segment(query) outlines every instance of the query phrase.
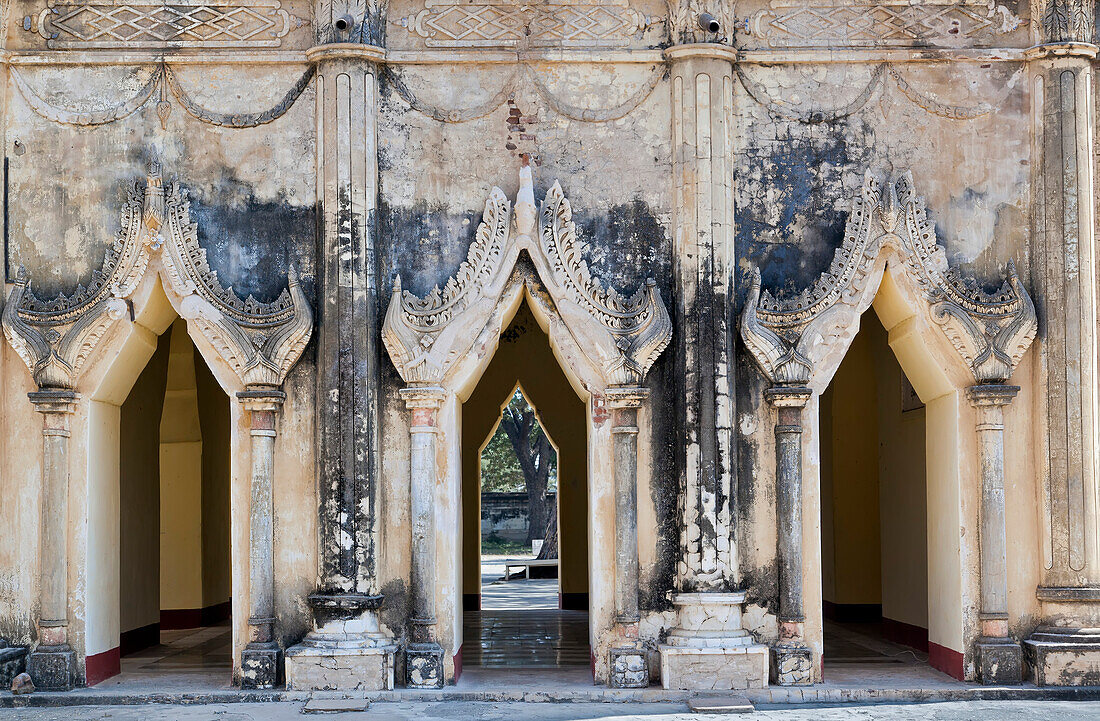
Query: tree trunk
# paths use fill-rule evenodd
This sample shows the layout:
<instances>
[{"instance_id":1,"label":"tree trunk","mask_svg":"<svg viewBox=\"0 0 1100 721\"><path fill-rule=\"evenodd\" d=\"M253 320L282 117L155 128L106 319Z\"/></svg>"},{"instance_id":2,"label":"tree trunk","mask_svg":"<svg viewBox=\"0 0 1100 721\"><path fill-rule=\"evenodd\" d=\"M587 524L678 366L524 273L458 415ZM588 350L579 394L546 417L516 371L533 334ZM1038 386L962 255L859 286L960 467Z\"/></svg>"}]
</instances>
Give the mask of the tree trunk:
<instances>
[{"instance_id":1,"label":"tree trunk","mask_svg":"<svg viewBox=\"0 0 1100 721\"><path fill-rule=\"evenodd\" d=\"M528 527L527 542L530 543L544 532L547 525L548 507L546 497L549 475L550 457L553 451L547 435L540 429L533 445L531 436L537 422L533 410L522 410L509 406L503 410L502 425L511 442L525 479L526 492L528 497Z\"/></svg>"},{"instance_id":2,"label":"tree trunk","mask_svg":"<svg viewBox=\"0 0 1100 721\"><path fill-rule=\"evenodd\" d=\"M558 559L558 517L556 504L550 504L547 523L545 528L544 541L543 545L537 557L541 560Z\"/></svg>"}]
</instances>

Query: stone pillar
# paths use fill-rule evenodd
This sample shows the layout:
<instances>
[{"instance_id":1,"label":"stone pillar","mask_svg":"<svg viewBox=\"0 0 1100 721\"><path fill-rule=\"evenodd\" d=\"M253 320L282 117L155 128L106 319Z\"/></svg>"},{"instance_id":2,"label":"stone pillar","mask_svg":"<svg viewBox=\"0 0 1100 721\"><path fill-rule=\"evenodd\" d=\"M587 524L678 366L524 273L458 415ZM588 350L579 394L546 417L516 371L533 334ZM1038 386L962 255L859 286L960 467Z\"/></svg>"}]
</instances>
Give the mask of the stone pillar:
<instances>
[{"instance_id":1,"label":"stone pillar","mask_svg":"<svg viewBox=\"0 0 1100 721\"><path fill-rule=\"evenodd\" d=\"M1034 196L1032 266L1039 321L1039 370L1036 395L1040 434L1037 457L1042 465L1044 568L1037 595L1042 604L1042 624L1024 644L1037 685L1094 683L1100 668L1100 565L1098 510L1098 432L1097 283L1094 134L1095 114L1094 28L1092 3L1081 0L1048 0L1031 11L1038 20L1039 43L1028 52L1032 83L1034 158L1032 163Z\"/></svg>"},{"instance_id":2,"label":"stone pillar","mask_svg":"<svg viewBox=\"0 0 1100 721\"><path fill-rule=\"evenodd\" d=\"M67 551L68 527L70 423L77 397L74 391L67 389L45 388L27 395L43 418L43 485L40 509L39 572L40 576L39 601L38 644L27 660L27 671L39 690L69 690L78 683L75 654L69 643L68 632L68 558Z\"/></svg>"},{"instance_id":3,"label":"stone pillar","mask_svg":"<svg viewBox=\"0 0 1100 721\"><path fill-rule=\"evenodd\" d=\"M702 3L693 3L679 17L692 17L681 27L672 28L673 39L682 42L665 51L671 70L674 203L674 270L677 328L675 351L682 404L679 409L678 426L683 429L679 462L681 477L681 558L677 568L675 604L679 624L662 648L662 684L667 688L746 688L767 685L767 647L753 644L740 627L743 593L733 592L739 584L734 527L736 489L735 374L733 302L734 236L732 121L735 50L698 24L695 13ZM721 668L723 676L716 681L713 669ZM699 620L706 619L707 628L699 627Z\"/></svg>"},{"instance_id":4,"label":"stone pillar","mask_svg":"<svg viewBox=\"0 0 1100 721\"><path fill-rule=\"evenodd\" d=\"M435 494L439 473L436 460L439 411L446 398L446 391L437 387L410 386L400 392L411 414L411 452L410 497L412 529L412 557L411 580L412 611L406 648L406 685L411 688L442 688L444 684L443 649L435 639L435 592L436 588L435 567Z\"/></svg>"},{"instance_id":5,"label":"stone pillar","mask_svg":"<svg viewBox=\"0 0 1100 721\"><path fill-rule=\"evenodd\" d=\"M316 66L317 194L321 217L319 246L317 404L318 487L320 495L321 580L319 589L308 597L314 613L314 628L301 643L287 650L287 686L292 689L392 689L396 646L380 625L379 614L383 601L378 585L377 568L380 546L376 508L380 473L381 319L376 245L377 161L376 135L378 68L385 51L377 46L340 42L311 48L306 54ZM338 40L360 27L331 7L319 30Z\"/></svg>"},{"instance_id":6,"label":"stone pillar","mask_svg":"<svg viewBox=\"0 0 1100 721\"><path fill-rule=\"evenodd\" d=\"M1019 392L1019 387L999 384L970 386L966 394L978 412L977 427L981 473L980 535L980 607L981 637L977 644L981 681L986 684L1018 683L1022 680L1023 668L1022 650L1019 644L1009 637L1006 525L1004 483L1004 433L1003 410Z\"/></svg>"},{"instance_id":7,"label":"stone pillar","mask_svg":"<svg viewBox=\"0 0 1100 721\"><path fill-rule=\"evenodd\" d=\"M612 411L615 494L615 610L616 638L610 651L610 686L625 688L647 687L649 683L648 656L638 637L639 613L639 570L637 524L638 412L648 395L648 389L631 387L608 388L607 405Z\"/></svg>"},{"instance_id":8,"label":"stone pillar","mask_svg":"<svg viewBox=\"0 0 1100 721\"><path fill-rule=\"evenodd\" d=\"M274 456L277 414L286 396L276 387L251 386L237 395L244 409L250 413L251 459L249 522L249 627L250 641L242 652L241 669L241 687L247 689L269 689L278 684L281 676L281 650L275 638L273 500Z\"/></svg>"},{"instance_id":9,"label":"stone pillar","mask_svg":"<svg viewBox=\"0 0 1100 721\"><path fill-rule=\"evenodd\" d=\"M804 624L805 620L802 581L803 520L802 515L802 411L812 395L810 388L799 386L775 386L765 392L767 400L777 410L777 422L775 426L777 539L777 553L779 564L779 595L778 640L772 647L770 676L772 681L780 685L808 685L813 683L813 654L804 639Z\"/></svg>"}]
</instances>

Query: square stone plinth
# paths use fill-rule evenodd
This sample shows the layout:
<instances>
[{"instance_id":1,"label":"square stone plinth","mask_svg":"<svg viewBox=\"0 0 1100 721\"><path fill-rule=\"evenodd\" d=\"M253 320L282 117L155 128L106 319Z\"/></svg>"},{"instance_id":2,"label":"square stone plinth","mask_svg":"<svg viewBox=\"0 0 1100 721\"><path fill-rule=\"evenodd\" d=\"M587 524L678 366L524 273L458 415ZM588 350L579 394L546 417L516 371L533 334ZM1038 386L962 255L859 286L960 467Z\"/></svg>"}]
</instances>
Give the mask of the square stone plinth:
<instances>
[{"instance_id":1,"label":"square stone plinth","mask_svg":"<svg viewBox=\"0 0 1100 721\"><path fill-rule=\"evenodd\" d=\"M288 690L392 690L394 686L394 647L380 647L357 649L324 649L299 646L287 649L285 662L286 684Z\"/></svg>"},{"instance_id":2,"label":"square stone plinth","mask_svg":"<svg viewBox=\"0 0 1100 721\"><path fill-rule=\"evenodd\" d=\"M65 691L73 689L76 673L76 662L74 650L66 647L39 647L27 657L27 672L30 676L37 690L60 691Z\"/></svg>"},{"instance_id":3,"label":"square stone plinth","mask_svg":"<svg viewBox=\"0 0 1100 721\"><path fill-rule=\"evenodd\" d=\"M813 685L813 657L812 652L809 648L802 646L789 646L777 645L771 649L771 658L770 677L772 682L778 685L787 686Z\"/></svg>"},{"instance_id":4,"label":"square stone plinth","mask_svg":"<svg viewBox=\"0 0 1100 721\"><path fill-rule=\"evenodd\" d=\"M1024 676L1023 651L1020 645L1008 639L983 639L978 642L977 646L981 680L984 685L996 685L1019 684Z\"/></svg>"},{"instance_id":5,"label":"square stone plinth","mask_svg":"<svg viewBox=\"0 0 1100 721\"><path fill-rule=\"evenodd\" d=\"M612 648L609 653L610 659L610 672L609 685L613 688L644 688L649 686L649 672L647 655L645 649L625 648Z\"/></svg>"},{"instance_id":6,"label":"square stone plinth","mask_svg":"<svg viewBox=\"0 0 1100 721\"><path fill-rule=\"evenodd\" d=\"M443 649L436 644L410 644L406 647L406 685L410 688L427 689L442 688L445 683L445 678L443 662Z\"/></svg>"},{"instance_id":7,"label":"square stone plinth","mask_svg":"<svg viewBox=\"0 0 1100 721\"><path fill-rule=\"evenodd\" d=\"M767 687L769 664L769 650L767 646L754 644L737 647L683 647L662 645L660 649L662 686L666 689L697 690L739 690Z\"/></svg>"},{"instance_id":8,"label":"square stone plinth","mask_svg":"<svg viewBox=\"0 0 1100 721\"><path fill-rule=\"evenodd\" d=\"M262 646L248 646L242 651L241 664L241 689L272 689L280 682L280 664L282 652L274 643Z\"/></svg>"}]
</instances>

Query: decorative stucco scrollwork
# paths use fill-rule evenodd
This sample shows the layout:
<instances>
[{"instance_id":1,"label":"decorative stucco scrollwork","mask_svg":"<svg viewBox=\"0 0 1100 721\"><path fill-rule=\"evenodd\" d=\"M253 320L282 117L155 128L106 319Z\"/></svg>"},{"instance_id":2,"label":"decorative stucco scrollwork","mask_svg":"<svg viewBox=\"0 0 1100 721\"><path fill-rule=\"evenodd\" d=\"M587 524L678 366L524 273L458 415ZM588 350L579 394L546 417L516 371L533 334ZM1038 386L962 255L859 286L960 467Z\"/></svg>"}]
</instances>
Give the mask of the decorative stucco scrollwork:
<instances>
[{"instance_id":1,"label":"decorative stucco scrollwork","mask_svg":"<svg viewBox=\"0 0 1100 721\"><path fill-rule=\"evenodd\" d=\"M607 385L637 385L671 339L671 321L654 281L650 280L633 295L625 296L605 287L593 276L584 259L584 244L577 236L570 205L558 183L549 190L539 210L535 209L530 167L521 170L521 186L514 212L502 190L493 188L466 260L441 289L437 286L422 298L404 289L398 276L383 326L383 341L402 378L408 383L444 385L447 374L458 359L465 355L495 310L522 249L527 251L546 291L552 299L566 327Z\"/></svg>"},{"instance_id":2,"label":"decorative stucco scrollwork","mask_svg":"<svg viewBox=\"0 0 1100 721\"><path fill-rule=\"evenodd\" d=\"M158 168L153 167L143 188L139 183L132 188L121 213L121 229L88 286L80 285L72 295L40 300L34 293L29 278L22 267L4 310L2 322L8 340L27 365L40 387L75 388L86 361L92 356L101 340L116 326L130 321L130 300L149 273L159 274L170 296L178 300L175 310L197 328L245 385L280 385L304 348L312 331L312 312L292 268L288 288L272 303L261 303L251 296L242 299L222 284L209 265L205 250L199 245L197 225L191 221L187 194L177 183L165 188Z\"/></svg>"},{"instance_id":3,"label":"decorative stucco scrollwork","mask_svg":"<svg viewBox=\"0 0 1100 721\"><path fill-rule=\"evenodd\" d=\"M1004 284L992 294L983 291L975 280L948 267L945 250L937 241L933 224L928 221L923 200L916 195L909 172L884 187L868 171L860 196L854 201L841 246L836 251L830 267L809 287L794 297L777 298L761 287L760 271L756 269L742 316L741 335L767 378L776 385L807 386L819 358L826 353L834 340L858 325L858 318L872 302L875 289L869 286L884 258L883 249L892 248L902 272L922 294L929 318L940 327L969 368L977 384L1000 383L1007 381L1038 330L1035 309L1010 260Z\"/></svg>"}]
</instances>

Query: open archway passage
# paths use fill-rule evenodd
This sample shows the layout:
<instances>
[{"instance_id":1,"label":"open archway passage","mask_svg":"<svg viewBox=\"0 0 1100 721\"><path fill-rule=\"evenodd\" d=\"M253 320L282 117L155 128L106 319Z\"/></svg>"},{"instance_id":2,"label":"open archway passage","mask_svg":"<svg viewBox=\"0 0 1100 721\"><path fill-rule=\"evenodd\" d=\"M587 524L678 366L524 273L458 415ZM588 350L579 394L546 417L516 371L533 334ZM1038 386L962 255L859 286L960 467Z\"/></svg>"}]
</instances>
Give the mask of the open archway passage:
<instances>
[{"instance_id":1,"label":"open archway passage","mask_svg":"<svg viewBox=\"0 0 1100 721\"><path fill-rule=\"evenodd\" d=\"M826 678L837 679L848 673L881 672L890 668L899 672L938 673L927 667L929 623L925 409L887 344L887 333L872 311L861 317L861 328L827 390L821 395L821 504L822 584L824 627L824 670Z\"/></svg>"},{"instance_id":2,"label":"open archway passage","mask_svg":"<svg viewBox=\"0 0 1100 721\"><path fill-rule=\"evenodd\" d=\"M229 684L232 666L230 616L231 576L229 498L230 478L229 401L187 334L186 322L178 319L158 340L157 348L120 409L120 560L119 613L121 673L115 680L119 683L134 681L168 672L184 675L191 683L200 675L215 685Z\"/></svg>"},{"instance_id":3,"label":"open archway passage","mask_svg":"<svg viewBox=\"0 0 1100 721\"><path fill-rule=\"evenodd\" d=\"M584 405L569 386L529 308L524 302L502 335L500 347L472 395L463 406L463 597L464 613L462 659L465 666L559 667L589 665L586 450Z\"/></svg>"}]
</instances>

